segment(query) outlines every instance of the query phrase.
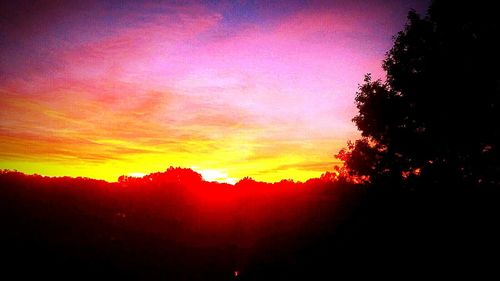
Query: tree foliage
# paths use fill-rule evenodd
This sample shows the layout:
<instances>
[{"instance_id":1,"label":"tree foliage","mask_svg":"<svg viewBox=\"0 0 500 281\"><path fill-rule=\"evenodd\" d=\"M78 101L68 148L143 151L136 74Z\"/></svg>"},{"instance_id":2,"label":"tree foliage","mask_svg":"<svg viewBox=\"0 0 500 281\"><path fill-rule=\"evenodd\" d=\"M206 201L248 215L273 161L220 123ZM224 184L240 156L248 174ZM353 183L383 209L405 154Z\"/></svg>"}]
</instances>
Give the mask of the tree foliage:
<instances>
[{"instance_id":1,"label":"tree foliage","mask_svg":"<svg viewBox=\"0 0 500 281\"><path fill-rule=\"evenodd\" d=\"M359 112L353 119L363 136L340 152L338 157L345 161L345 167L353 176L368 178L373 182L408 183L416 180L436 183L444 181L477 185L500 183L500 164L498 155L500 131L500 102L500 78L499 72L500 58L498 38L500 31L498 17L494 14L496 10L491 3L480 1L470 3L434 1L424 18L410 10L405 28L395 36L393 47L386 55L383 65L386 75L386 81L373 80L370 75L366 76L363 84L359 86L355 101Z\"/></svg>"}]
</instances>

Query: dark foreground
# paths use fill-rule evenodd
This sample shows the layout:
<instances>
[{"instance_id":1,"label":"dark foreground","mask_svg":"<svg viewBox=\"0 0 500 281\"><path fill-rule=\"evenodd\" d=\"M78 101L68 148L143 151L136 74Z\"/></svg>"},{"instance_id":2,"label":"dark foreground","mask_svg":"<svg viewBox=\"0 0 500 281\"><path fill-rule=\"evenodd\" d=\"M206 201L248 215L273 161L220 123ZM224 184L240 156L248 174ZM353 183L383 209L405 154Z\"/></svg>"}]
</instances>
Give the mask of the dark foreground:
<instances>
[{"instance_id":1,"label":"dark foreground","mask_svg":"<svg viewBox=\"0 0 500 281\"><path fill-rule=\"evenodd\" d=\"M19 279L25 277L68 279L90 279L233 280L331 280L347 275L351 277L364 276L402 279L458 276L474 278L498 276L499 246L499 191L492 187L478 189L446 188L421 191L408 191L368 188L348 183L315 180L302 184L287 182L271 185L245 180L234 186L205 182L191 170L171 169L138 180L124 178L120 183L108 183L89 179L49 178L6 172L0 173L0 200L2 275Z\"/></svg>"}]
</instances>

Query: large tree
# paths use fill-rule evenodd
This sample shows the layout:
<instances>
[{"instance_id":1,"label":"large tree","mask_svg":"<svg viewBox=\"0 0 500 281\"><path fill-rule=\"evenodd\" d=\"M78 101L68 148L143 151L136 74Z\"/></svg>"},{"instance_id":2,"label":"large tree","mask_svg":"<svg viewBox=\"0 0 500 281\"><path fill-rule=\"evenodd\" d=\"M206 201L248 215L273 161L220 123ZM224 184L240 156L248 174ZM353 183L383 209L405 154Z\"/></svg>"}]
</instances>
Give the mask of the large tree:
<instances>
[{"instance_id":1,"label":"large tree","mask_svg":"<svg viewBox=\"0 0 500 281\"><path fill-rule=\"evenodd\" d=\"M345 167L353 175L374 182L390 183L395 185L408 184L411 179L431 183L465 183L469 185L500 184L499 138L500 134L500 31L497 10L492 1L475 1L468 3L464 1L434 1L425 17L421 17L414 11L410 11L405 29L395 36L393 48L387 53L383 66L387 76L385 81L373 80L367 75L356 96L356 103L359 113L353 120L362 133L362 137L340 152L338 157L345 161Z\"/></svg>"}]
</instances>

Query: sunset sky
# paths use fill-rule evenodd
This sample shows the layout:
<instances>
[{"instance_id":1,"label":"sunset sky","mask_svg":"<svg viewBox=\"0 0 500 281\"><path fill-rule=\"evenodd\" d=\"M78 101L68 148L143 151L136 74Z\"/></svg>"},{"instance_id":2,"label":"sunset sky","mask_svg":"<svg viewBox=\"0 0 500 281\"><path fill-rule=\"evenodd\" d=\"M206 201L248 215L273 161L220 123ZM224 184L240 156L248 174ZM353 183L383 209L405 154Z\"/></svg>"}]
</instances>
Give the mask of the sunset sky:
<instances>
[{"instance_id":1,"label":"sunset sky","mask_svg":"<svg viewBox=\"0 0 500 281\"><path fill-rule=\"evenodd\" d=\"M232 181L247 176L264 181L286 179L305 180L332 169L338 163L334 156L347 140L357 138L359 134L351 120L356 113L354 95L366 72L383 79L381 65L385 52L392 46L392 36L402 29L410 7L422 13L429 1L271 1L176 1L91 1L2 1L0 11L0 168L47 175L83 176L114 181L121 175L138 175L165 170L170 166L190 167L202 173L206 178Z\"/></svg>"}]
</instances>

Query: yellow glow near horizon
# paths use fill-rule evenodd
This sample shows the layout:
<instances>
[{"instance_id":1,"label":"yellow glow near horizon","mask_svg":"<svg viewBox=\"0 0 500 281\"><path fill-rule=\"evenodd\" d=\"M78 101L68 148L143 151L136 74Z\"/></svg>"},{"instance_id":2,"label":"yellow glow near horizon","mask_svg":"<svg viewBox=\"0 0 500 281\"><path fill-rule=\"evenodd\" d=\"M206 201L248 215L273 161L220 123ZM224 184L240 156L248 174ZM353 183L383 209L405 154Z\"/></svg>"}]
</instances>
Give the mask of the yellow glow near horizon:
<instances>
[{"instance_id":1,"label":"yellow glow near horizon","mask_svg":"<svg viewBox=\"0 0 500 281\"><path fill-rule=\"evenodd\" d=\"M129 173L128 176L137 178L141 178L145 176L146 175L147 175L146 173L134 172L133 173Z\"/></svg>"},{"instance_id":2,"label":"yellow glow near horizon","mask_svg":"<svg viewBox=\"0 0 500 281\"><path fill-rule=\"evenodd\" d=\"M325 165L316 167L300 167L304 163L308 163L307 159L292 157L278 157L267 159L257 159L253 161L235 161L231 159L227 161L214 161L217 155L208 155L198 158L193 155L168 153L161 155L139 155L118 160L113 160L91 163L75 159L63 161L55 161L41 157L35 160L0 160L0 168L15 170L30 174L39 174L49 176L59 176L86 177L106 180L112 182L117 181L118 177L122 175L141 177L150 173L165 171L169 166L180 167L191 167L202 175L205 180L224 182L233 184L243 177L249 176L259 181L274 182L283 179L291 179L299 181L304 181L310 178L319 177L323 172L333 169L334 165L341 164L325 158ZM192 163L199 163L194 167Z\"/></svg>"},{"instance_id":3,"label":"yellow glow near horizon","mask_svg":"<svg viewBox=\"0 0 500 281\"><path fill-rule=\"evenodd\" d=\"M219 170L199 169L195 166L194 166L190 168L199 173L200 173L205 181L213 181L223 183L235 184L238 180L239 179L229 177L225 172Z\"/></svg>"}]
</instances>

